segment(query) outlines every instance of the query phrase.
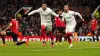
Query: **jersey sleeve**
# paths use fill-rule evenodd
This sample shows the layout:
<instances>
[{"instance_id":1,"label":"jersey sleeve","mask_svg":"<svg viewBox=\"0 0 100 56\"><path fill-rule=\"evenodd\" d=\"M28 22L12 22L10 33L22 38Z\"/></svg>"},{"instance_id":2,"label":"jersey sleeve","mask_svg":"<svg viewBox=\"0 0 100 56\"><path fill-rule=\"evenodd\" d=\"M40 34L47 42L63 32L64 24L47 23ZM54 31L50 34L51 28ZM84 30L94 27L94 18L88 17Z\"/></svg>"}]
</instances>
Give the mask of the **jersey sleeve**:
<instances>
[{"instance_id":1,"label":"jersey sleeve","mask_svg":"<svg viewBox=\"0 0 100 56\"><path fill-rule=\"evenodd\" d=\"M64 11L61 15L62 17L62 21L64 21L65 20L64 15Z\"/></svg>"},{"instance_id":2,"label":"jersey sleeve","mask_svg":"<svg viewBox=\"0 0 100 56\"><path fill-rule=\"evenodd\" d=\"M57 15L54 11L50 9L51 11L50 10L51 15L53 15L57 17L60 15Z\"/></svg>"},{"instance_id":3,"label":"jersey sleeve","mask_svg":"<svg viewBox=\"0 0 100 56\"><path fill-rule=\"evenodd\" d=\"M82 20L82 15L81 17L80 13L76 12L73 12L74 15L78 15Z\"/></svg>"},{"instance_id":4,"label":"jersey sleeve","mask_svg":"<svg viewBox=\"0 0 100 56\"><path fill-rule=\"evenodd\" d=\"M30 15L31 15L35 13L39 13L40 11L40 7L39 9L31 11L31 12L27 14Z\"/></svg>"}]
</instances>

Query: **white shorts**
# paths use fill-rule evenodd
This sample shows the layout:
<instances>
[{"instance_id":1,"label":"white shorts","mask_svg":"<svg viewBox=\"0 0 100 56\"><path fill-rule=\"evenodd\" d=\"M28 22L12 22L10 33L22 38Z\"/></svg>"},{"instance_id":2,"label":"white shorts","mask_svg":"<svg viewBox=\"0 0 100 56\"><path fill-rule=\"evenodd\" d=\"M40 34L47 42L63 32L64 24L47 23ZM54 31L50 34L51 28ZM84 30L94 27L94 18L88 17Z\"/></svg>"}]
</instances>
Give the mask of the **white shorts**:
<instances>
[{"instance_id":1,"label":"white shorts","mask_svg":"<svg viewBox=\"0 0 100 56\"><path fill-rule=\"evenodd\" d=\"M66 25L65 33L66 31L66 33L69 32L74 32L75 30L75 28L76 24L72 24L74 25Z\"/></svg>"},{"instance_id":2,"label":"white shorts","mask_svg":"<svg viewBox=\"0 0 100 56\"><path fill-rule=\"evenodd\" d=\"M45 26L47 31L52 31L52 22L47 22L49 23L41 23L41 27L43 24Z\"/></svg>"}]
</instances>

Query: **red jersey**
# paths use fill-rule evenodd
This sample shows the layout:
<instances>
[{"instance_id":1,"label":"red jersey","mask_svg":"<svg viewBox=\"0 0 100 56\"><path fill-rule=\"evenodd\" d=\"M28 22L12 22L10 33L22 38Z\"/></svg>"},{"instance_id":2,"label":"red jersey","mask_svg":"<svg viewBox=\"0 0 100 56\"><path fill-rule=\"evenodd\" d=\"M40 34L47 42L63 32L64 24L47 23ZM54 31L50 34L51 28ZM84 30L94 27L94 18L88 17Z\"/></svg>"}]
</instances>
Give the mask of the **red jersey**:
<instances>
[{"instance_id":1,"label":"red jersey","mask_svg":"<svg viewBox=\"0 0 100 56\"><path fill-rule=\"evenodd\" d=\"M91 30L93 31L97 29L97 27L98 23L96 19L93 19L91 22Z\"/></svg>"},{"instance_id":2,"label":"red jersey","mask_svg":"<svg viewBox=\"0 0 100 56\"><path fill-rule=\"evenodd\" d=\"M59 18L57 16L55 19L55 23L56 27L65 27L65 23Z\"/></svg>"},{"instance_id":3,"label":"red jersey","mask_svg":"<svg viewBox=\"0 0 100 56\"><path fill-rule=\"evenodd\" d=\"M18 33L19 24L17 20L13 19L11 21L12 24L11 28L12 32L16 33L17 35Z\"/></svg>"},{"instance_id":4,"label":"red jersey","mask_svg":"<svg viewBox=\"0 0 100 56\"><path fill-rule=\"evenodd\" d=\"M65 22L63 21L61 21L61 27L66 27Z\"/></svg>"}]
</instances>

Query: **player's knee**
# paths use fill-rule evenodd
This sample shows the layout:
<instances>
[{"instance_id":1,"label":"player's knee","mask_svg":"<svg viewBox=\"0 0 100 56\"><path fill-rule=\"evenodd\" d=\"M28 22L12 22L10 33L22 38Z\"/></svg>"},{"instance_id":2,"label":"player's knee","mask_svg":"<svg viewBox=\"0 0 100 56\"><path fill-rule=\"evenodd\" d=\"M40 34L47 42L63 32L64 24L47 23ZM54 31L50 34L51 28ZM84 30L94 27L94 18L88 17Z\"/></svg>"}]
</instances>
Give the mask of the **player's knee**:
<instances>
[{"instance_id":1,"label":"player's knee","mask_svg":"<svg viewBox=\"0 0 100 56\"><path fill-rule=\"evenodd\" d=\"M6 35L6 32L4 31L3 30L0 34L2 35Z\"/></svg>"},{"instance_id":2,"label":"player's knee","mask_svg":"<svg viewBox=\"0 0 100 56\"><path fill-rule=\"evenodd\" d=\"M44 29L45 29L45 25L41 25L41 28Z\"/></svg>"},{"instance_id":3,"label":"player's knee","mask_svg":"<svg viewBox=\"0 0 100 56\"><path fill-rule=\"evenodd\" d=\"M62 34L58 33L57 32L57 36L60 36Z\"/></svg>"},{"instance_id":4,"label":"player's knee","mask_svg":"<svg viewBox=\"0 0 100 56\"><path fill-rule=\"evenodd\" d=\"M42 31L45 31L45 27L46 28L43 24L41 27Z\"/></svg>"},{"instance_id":5,"label":"player's knee","mask_svg":"<svg viewBox=\"0 0 100 56\"><path fill-rule=\"evenodd\" d=\"M68 32L67 31L66 36L72 36L72 32Z\"/></svg>"}]
</instances>

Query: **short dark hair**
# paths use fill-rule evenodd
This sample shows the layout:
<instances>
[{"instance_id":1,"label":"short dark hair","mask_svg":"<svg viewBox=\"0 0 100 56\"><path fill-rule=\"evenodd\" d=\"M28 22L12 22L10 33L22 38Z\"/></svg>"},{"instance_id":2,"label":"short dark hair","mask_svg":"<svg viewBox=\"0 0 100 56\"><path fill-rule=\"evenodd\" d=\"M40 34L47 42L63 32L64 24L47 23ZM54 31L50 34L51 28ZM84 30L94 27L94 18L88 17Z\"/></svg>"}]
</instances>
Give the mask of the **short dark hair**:
<instances>
[{"instance_id":1,"label":"short dark hair","mask_svg":"<svg viewBox=\"0 0 100 56\"><path fill-rule=\"evenodd\" d=\"M48 4L46 2L42 2L42 4Z\"/></svg>"},{"instance_id":2,"label":"short dark hair","mask_svg":"<svg viewBox=\"0 0 100 56\"><path fill-rule=\"evenodd\" d=\"M13 19L15 19L15 14L12 14L11 17Z\"/></svg>"},{"instance_id":3,"label":"short dark hair","mask_svg":"<svg viewBox=\"0 0 100 56\"><path fill-rule=\"evenodd\" d=\"M65 3L64 7L65 5L69 6L69 3Z\"/></svg>"},{"instance_id":4,"label":"short dark hair","mask_svg":"<svg viewBox=\"0 0 100 56\"><path fill-rule=\"evenodd\" d=\"M58 13L58 11L62 11L61 7L60 9L59 7L57 10Z\"/></svg>"}]
</instances>

